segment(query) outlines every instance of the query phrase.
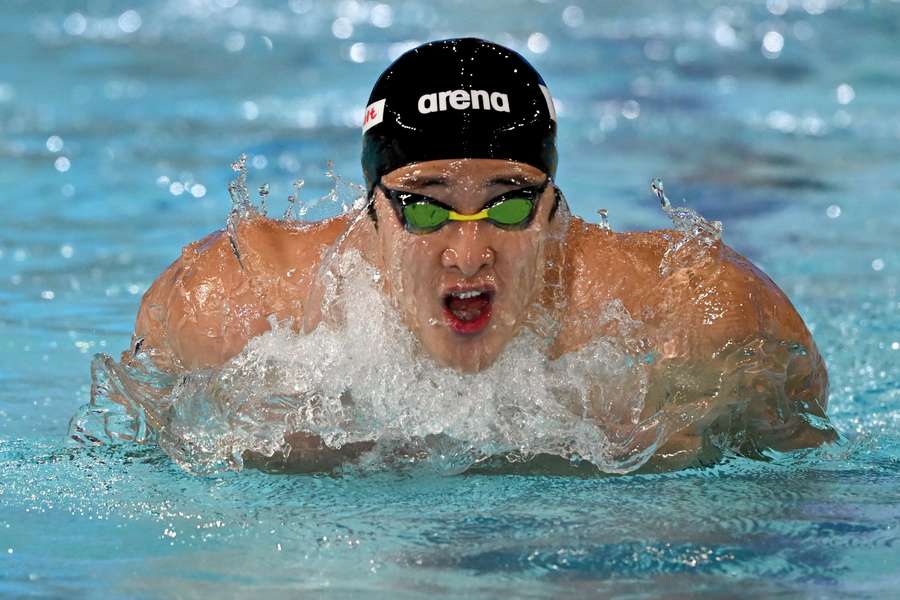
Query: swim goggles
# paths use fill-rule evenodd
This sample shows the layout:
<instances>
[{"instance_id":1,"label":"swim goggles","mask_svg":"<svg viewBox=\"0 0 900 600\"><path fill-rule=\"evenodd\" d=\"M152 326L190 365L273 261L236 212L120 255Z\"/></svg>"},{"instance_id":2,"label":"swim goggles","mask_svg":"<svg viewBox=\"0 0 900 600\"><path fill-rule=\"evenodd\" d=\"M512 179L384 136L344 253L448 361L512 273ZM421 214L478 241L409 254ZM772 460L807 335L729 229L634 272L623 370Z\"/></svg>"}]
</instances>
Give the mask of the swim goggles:
<instances>
[{"instance_id":1,"label":"swim goggles","mask_svg":"<svg viewBox=\"0 0 900 600\"><path fill-rule=\"evenodd\" d=\"M379 179L376 185L390 201L399 219L407 231L416 234L424 234L436 231L451 221L473 221L486 220L504 230L519 230L527 228L535 214L537 201L550 182L549 176L542 184L509 191L490 199L479 212L469 215L460 214L444 203L428 196L404 191L394 190L387 187Z\"/></svg>"}]
</instances>

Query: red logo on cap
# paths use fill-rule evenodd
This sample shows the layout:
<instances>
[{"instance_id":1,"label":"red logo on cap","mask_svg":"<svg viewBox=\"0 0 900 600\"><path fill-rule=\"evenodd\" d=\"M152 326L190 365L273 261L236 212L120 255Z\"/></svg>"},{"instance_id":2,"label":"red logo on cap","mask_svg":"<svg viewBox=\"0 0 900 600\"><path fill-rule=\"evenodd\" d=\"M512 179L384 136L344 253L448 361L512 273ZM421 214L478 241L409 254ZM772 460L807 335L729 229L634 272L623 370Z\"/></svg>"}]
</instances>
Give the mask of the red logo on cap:
<instances>
[{"instance_id":1,"label":"red logo on cap","mask_svg":"<svg viewBox=\"0 0 900 600\"><path fill-rule=\"evenodd\" d=\"M366 109L363 122L362 130L364 132L383 121L384 113L385 99L381 99L369 105Z\"/></svg>"}]
</instances>

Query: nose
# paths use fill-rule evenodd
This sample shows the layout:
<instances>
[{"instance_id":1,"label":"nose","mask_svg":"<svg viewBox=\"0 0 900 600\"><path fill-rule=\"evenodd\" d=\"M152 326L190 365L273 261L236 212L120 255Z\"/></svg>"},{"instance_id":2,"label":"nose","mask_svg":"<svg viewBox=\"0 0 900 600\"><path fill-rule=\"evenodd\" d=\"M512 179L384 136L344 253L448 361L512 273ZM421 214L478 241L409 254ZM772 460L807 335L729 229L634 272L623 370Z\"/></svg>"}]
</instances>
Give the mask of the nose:
<instances>
[{"instance_id":1,"label":"nose","mask_svg":"<svg viewBox=\"0 0 900 600\"><path fill-rule=\"evenodd\" d=\"M442 264L445 268L457 268L465 278L472 277L484 267L494 265L495 253L490 246L483 230L484 224L479 222L469 222L456 225L457 230L453 233L447 248L443 252L441 256Z\"/></svg>"}]
</instances>

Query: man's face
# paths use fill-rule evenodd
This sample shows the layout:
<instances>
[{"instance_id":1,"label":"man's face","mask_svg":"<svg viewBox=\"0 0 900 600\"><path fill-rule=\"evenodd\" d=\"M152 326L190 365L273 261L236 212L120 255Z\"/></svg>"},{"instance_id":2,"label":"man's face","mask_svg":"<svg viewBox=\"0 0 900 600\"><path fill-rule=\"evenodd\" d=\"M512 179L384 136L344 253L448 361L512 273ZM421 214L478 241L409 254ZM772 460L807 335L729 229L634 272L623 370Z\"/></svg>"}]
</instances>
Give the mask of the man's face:
<instances>
[{"instance_id":1,"label":"man's face","mask_svg":"<svg viewBox=\"0 0 900 600\"><path fill-rule=\"evenodd\" d=\"M386 288L406 325L416 334L429 354L440 363L465 372L475 372L490 365L521 326L532 321L543 294L551 238L560 235L559 217L548 221L555 198L554 186L548 185L537 198L534 217L526 229L505 231L486 220L448 222L437 231L423 234L411 233L405 229L389 199L380 190L376 191L377 234L383 263ZM547 179L547 175L532 166L510 161L490 159L430 160L403 167L382 177L382 183L390 189L425 195L441 202L462 215L475 215L490 200L509 191L540 185Z\"/></svg>"}]
</instances>

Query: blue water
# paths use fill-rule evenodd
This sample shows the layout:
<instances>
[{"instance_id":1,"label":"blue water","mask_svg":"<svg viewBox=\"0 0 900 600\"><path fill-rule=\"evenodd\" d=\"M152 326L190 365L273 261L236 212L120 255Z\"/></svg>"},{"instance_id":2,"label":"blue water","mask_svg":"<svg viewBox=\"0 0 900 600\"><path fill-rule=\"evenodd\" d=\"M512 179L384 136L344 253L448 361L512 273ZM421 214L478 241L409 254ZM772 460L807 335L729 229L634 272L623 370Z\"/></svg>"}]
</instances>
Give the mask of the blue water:
<instances>
[{"instance_id":1,"label":"blue water","mask_svg":"<svg viewBox=\"0 0 900 600\"><path fill-rule=\"evenodd\" d=\"M776 595L884 597L900 588L900 299L897 292L900 269L900 2L827 0L659 3L459 2L400 3L203 1L122 3L109 1L42 3L8 0L0 6L0 412L0 597L138 598L346 596L364 592L379 597L578 597L613 594L625 597L752 597ZM359 181L359 118L373 80L390 59L414 41L465 34L480 35L519 49L541 70L560 106L560 182L575 212L596 221L596 208L607 207L614 230L649 229L668 225L646 188L651 176L663 177L670 196L725 224L724 240L764 269L789 295L813 331L831 374L830 416L844 440L826 448L758 461L734 458L710 469L608 478L477 475L442 477L417 472L354 476L275 476L252 471L208 477L188 476L155 447L72 448L65 441L68 419L89 397L91 355L126 349L140 295L185 244L225 224L230 161L245 151L251 160L250 184L271 184L270 206L282 210L293 179L303 177L310 198L327 193L326 160L344 177ZM316 218L335 208L325 203L311 212Z\"/></svg>"}]
</instances>

